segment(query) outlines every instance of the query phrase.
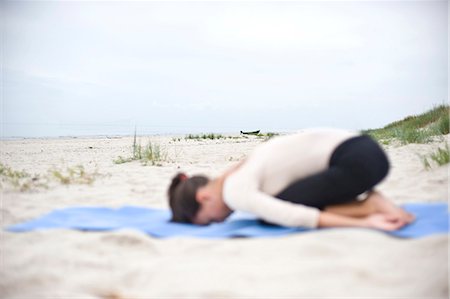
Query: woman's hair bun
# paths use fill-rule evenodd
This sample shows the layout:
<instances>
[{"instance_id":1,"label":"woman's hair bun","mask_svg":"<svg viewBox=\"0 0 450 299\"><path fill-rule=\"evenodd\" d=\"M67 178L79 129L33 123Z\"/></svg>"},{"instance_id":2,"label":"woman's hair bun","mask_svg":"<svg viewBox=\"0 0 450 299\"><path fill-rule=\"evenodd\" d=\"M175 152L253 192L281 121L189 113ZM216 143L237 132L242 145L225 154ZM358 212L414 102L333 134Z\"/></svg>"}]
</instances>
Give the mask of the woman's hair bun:
<instances>
[{"instance_id":1,"label":"woman's hair bun","mask_svg":"<svg viewBox=\"0 0 450 299\"><path fill-rule=\"evenodd\" d=\"M173 193L176 187L183 181L187 180L188 178L186 174L182 172L178 172L173 178L169 188L169 196Z\"/></svg>"}]
</instances>

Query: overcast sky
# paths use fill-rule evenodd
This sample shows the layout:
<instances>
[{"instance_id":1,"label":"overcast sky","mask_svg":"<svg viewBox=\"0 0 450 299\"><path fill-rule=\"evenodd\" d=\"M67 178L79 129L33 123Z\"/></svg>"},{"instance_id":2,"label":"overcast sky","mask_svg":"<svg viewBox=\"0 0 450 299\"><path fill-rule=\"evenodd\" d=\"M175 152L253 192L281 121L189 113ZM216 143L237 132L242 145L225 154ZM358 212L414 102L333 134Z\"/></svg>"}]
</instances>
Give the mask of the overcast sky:
<instances>
[{"instance_id":1,"label":"overcast sky","mask_svg":"<svg viewBox=\"0 0 450 299\"><path fill-rule=\"evenodd\" d=\"M105 134L133 134L135 124L139 133L238 132L242 130L285 131L320 126L329 126L356 129L379 127L408 115L422 112L448 100L448 1L368 1L200 2L12 2L2 1L3 64L2 136L51 136Z\"/></svg>"}]
</instances>

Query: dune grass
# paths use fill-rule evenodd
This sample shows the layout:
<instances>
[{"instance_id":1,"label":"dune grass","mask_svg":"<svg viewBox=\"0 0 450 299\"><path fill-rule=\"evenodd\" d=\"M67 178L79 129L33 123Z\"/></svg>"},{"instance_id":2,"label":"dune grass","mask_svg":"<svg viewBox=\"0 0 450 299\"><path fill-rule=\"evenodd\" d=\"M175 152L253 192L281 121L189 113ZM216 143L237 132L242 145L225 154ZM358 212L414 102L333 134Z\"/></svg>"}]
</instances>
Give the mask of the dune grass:
<instances>
[{"instance_id":1,"label":"dune grass","mask_svg":"<svg viewBox=\"0 0 450 299\"><path fill-rule=\"evenodd\" d=\"M83 165L77 165L72 167L67 167L64 169L60 169L54 168L49 171L50 175L60 183L65 185L74 184L86 184L90 185L94 182L96 177L99 173L97 171L91 172L86 171Z\"/></svg>"},{"instance_id":2,"label":"dune grass","mask_svg":"<svg viewBox=\"0 0 450 299\"><path fill-rule=\"evenodd\" d=\"M119 157L112 161L116 164L121 164L133 161L140 161L144 165L162 166L162 162L167 161L167 157L168 155L166 151L162 149L162 148L159 144L148 141L147 145L141 146L140 141L138 144L137 139L136 130L135 130L132 148L132 152L130 157L126 157L118 156Z\"/></svg>"},{"instance_id":3,"label":"dune grass","mask_svg":"<svg viewBox=\"0 0 450 299\"><path fill-rule=\"evenodd\" d=\"M363 134L367 134L384 144L390 143L389 142L394 139L400 141L401 144L418 143L427 143L433 140L434 137L442 135L449 134L449 114L450 110L448 105L439 105L428 111L419 115L408 116L402 120L394 122L382 128L376 129L371 129L362 131Z\"/></svg>"},{"instance_id":4,"label":"dune grass","mask_svg":"<svg viewBox=\"0 0 450 299\"><path fill-rule=\"evenodd\" d=\"M232 136L227 136L220 134L210 133L208 134L189 134L185 136L185 140L198 140L196 141L205 140L209 140L228 139L248 139L249 137L248 135ZM269 132L267 133L260 133L253 135L255 136L262 139L267 140L275 136L280 135L277 133ZM172 141L180 141L180 138L172 138Z\"/></svg>"},{"instance_id":5,"label":"dune grass","mask_svg":"<svg viewBox=\"0 0 450 299\"><path fill-rule=\"evenodd\" d=\"M444 148L439 147L437 150L427 156L422 156L422 162L424 166L427 170L431 169L433 164L439 166L441 166L450 163L450 149L448 144L446 144Z\"/></svg>"},{"instance_id":6,"label":"dune grass","mask_svg":"<svg viewBox=\"0 0 450 299\"><path fill-rule=\"evenodd\" d=\"M209 134L189 134L185 136L185 140L209 140L224 139L229 138L221 134L207 133Z\"/></svg>"},{"instance_id":7,"label":"dune grass","mask_svg":"<svg viewBox=\"0 0 450 299\"><path fill-rule=\"evenodd\" d=\"M167 152L163 150L159 144L154 144L149 141L147 145L144 148L141 154L139 154L143 157L141 158L141 162L146 165L148 164L152 165L161 166L161 162L168 160L167 159Z\"/></svg>"},{"instance_id":8,"label":"dune grass","mask_svg":"<svg viewBox=\"0 0 450 299\"><path fill-rule=\"evenodd\" d=\"M266 141L276 136L279 136L279 133L269 132L265 133L258 133L256 136L259 138L261 138L265 140Z\"/></svg>"},{"instance_id":9,"label":"dune grass","mask_svg":"<svg viewBox=\"0 0 450 299\"><path fill-rule=\"evenodd\" d=\"M0 162L0 184L1 190L8 185L20 191L26 191L30 189L35 185L38 178L37 176L33 176L25 171L23 170L20 171L12 169L12 168Z\"/></svg>"},{"instance_id":10,"label":"dune grass","mask_svg":"<svg viewBox=\"0 0 450 299\"><path fill-rule=\"evenodd\" d=\"M37 189L48 189L50 183L55 181L63 185L76 184L86 184L91 185L99 174L97 171L91 172L86 171L82 165L78 165L71 167L66 167L65 169L55 168L49 169L46 174L41 175L37 174L31 174L23 170L19 171L12 168L0 162L0 186L2 189L8 186L15 190L22 191L27 191Z\"/></svg>"},{"instance_id":11,"label":"dune grass","mask_svg":"<svg viewBox=\"0 0 450 299\"><path fill-rule=\"evenodd\" d=\"M0 163L0 175L3 179L3 177L8 178L15 181L20 179L23 178L28 177L31 175L29 174L23 170L21 171L14 170L10 167L2 163Z\"/></svg>"}]
</instances>

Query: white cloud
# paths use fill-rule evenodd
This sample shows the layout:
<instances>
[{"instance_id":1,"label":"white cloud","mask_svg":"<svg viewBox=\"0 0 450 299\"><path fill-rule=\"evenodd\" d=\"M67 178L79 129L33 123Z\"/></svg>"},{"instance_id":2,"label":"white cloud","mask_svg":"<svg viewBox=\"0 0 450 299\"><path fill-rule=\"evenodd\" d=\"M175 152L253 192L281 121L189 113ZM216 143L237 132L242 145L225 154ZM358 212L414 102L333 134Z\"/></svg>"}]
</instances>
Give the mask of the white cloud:
<instances>
[{"instance_id":1,"label":"white cloud","mask_svg":"<svg viewBox=\"0 0 450 299\"><path fill-rule=\"evenodd\" d=\"M206 29L208 33L208 38L215 44L226 47L249 50L266 51L295 52L299 50L319 50L352 49L361 45L359 38L355 33L354 29L345 16L327 9L323 6L307 4L303 5L295 4L295 9L289 9L285 3L265 3L260 5L244 5L227 9L220 15L210 19L210 25Z\"/></svg>"}]
</instances>

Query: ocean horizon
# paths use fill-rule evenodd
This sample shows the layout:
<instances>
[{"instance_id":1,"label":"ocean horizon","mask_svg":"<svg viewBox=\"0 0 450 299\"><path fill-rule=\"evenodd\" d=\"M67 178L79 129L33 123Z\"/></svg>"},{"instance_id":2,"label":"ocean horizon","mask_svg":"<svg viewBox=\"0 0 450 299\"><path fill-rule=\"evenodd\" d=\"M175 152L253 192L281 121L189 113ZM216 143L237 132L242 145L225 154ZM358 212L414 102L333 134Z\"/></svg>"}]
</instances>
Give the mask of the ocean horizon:
<instances>
[{"instance_id":1,"label":"ocean horizon","mask_svg":"<svg viewBox=\"0 0 450 299\"><path fill-rule=\"evenodd\" d=\"M83 125L82 127L69 129L65 128L54 128L41 133L32 131L28 133L23 131L17 134L5 134L2 129L0 140L33 139L48 139L71 138L78 138L82 139L87 138L115 138L130 137L134 136L135 128L133 127L118 129L111 128L107 130L100 130L93 128L87 128ZM241 129L219 128L196 128L188 129L184 128L160 129L156 129L148 127L136 128L136 136L182 136L190 134L208 134L210 133L226 135L239 135L241 131L253 131L260 130L262 134L271 132L276 133L292 133L304 129L312 127L298 128L274 128L252 127L242 127Z\"/></svg>"}]
</instances>

